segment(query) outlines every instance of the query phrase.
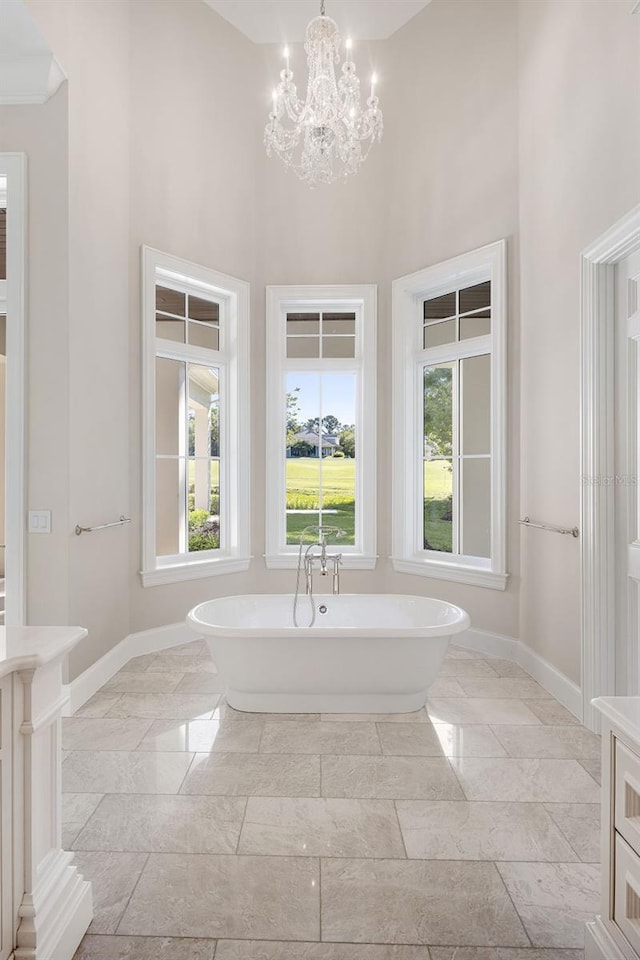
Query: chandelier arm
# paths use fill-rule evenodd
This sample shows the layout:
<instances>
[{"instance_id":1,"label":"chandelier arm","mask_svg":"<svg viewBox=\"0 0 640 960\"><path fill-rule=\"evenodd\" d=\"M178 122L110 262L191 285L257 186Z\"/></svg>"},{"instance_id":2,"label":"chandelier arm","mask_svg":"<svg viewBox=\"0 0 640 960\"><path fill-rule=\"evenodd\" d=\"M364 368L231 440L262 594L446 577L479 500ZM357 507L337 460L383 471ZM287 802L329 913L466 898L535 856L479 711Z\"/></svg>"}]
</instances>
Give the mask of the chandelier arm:
<instances>
[{"instance_id":1,"label":"chandelier arm","mask_svg":"<svg viewBox=\"0 0 640 960\"><path fill-rule=\"evenodd\" d=\"M285 51L286 67L281 73L281 80L274 94L274 104L264 131L264 143L269 157L274 153L302 180L313 186L355 174L376 141L381 140L383 123L373 80L370 97L361 103L360 84L348 45L346 58L337 76L336 71L342 42L336 22L325 15L325 0L320 0L320 16L312 20L307 27L305 44L308 66L307 94L303 100L298 97L289 64L289 51Z\"/></svg>"}]
</instances>

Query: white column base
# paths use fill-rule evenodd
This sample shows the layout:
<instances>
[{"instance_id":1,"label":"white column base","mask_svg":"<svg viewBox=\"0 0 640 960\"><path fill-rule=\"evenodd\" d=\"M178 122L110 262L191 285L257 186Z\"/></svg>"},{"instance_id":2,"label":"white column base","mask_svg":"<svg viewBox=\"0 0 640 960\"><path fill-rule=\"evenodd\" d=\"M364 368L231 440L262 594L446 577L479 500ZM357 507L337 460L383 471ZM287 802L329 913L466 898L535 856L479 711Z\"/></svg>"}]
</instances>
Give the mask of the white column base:
<instances>
[{"instance_id":1,"label":"white column base","mask_svg":"<svg viewBox=\"0 0 640 960\"><path fill-rule=\"evenodd\" d=\"M597 916L594 921L586 924L585 937L585 960L627 960L626 955L622 952L605 927L600 916Z\"/></svg>"},{"instance_id":2,"label":"white column base","mask_svg":"<svg viewBox=\"0 0 640 960\"><path fill-rule=\"evenodd\" d=\"M25 895L19 909L20 924L18 928L15 960L71 960L92 919L92 901L91 884L83 879L76 866L72 864L73 854L65 851L52 851L42 877L33 893Z\"/></svg>"}]
</instances>

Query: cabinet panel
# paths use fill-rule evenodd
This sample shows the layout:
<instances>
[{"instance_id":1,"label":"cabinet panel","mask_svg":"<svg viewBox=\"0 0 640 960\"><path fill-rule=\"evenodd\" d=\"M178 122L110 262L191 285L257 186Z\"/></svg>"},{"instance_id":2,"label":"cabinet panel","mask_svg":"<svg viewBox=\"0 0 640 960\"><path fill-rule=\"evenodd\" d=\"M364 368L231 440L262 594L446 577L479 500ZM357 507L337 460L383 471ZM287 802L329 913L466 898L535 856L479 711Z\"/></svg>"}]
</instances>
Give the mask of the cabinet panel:
<instances>
[{"instance_id":1,"label":"cabinet panel","mask_svg":"<svg viewBox=\"0 0 640 960\"><path fill-rule=\"evenodd\" d=\"M616 834L615 842L614 905L614 921L621 930L635 951L640 953L640 858L631 848L620 835Z\"/></svg>"},{"instance_id":2,"label":"cabinet panel","mask_svg":"<svg viewBox=\"0 0 640 960\"><path fill-rule=\"evenodd\" d=\"M615 827L636 852L640 852L640 758L616 737L615 742L615 788L614 817Z\"/></svg>"},{"instance_id":3,"label":"cabinet panel","mask_svg":"<svg viewBox=\"0 0 640 960\"><path fill-rule=\"evenodd\" d=\"M10 749L11 735L11 701L12 677L9 676L0 681L0 960L6 960L12 952L13 940L12 920L13 910L11 826L11 753Z\"/></svg>"}]
</instances>

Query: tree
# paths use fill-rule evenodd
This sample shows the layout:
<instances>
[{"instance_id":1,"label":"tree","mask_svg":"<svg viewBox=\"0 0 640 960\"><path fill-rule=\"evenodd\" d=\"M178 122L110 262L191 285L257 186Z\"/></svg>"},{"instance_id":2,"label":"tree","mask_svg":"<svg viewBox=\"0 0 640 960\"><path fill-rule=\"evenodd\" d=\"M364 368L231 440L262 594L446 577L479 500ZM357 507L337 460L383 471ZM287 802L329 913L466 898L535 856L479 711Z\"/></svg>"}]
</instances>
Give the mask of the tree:
<instances>
[{"instance_id":1,"label":"tree","mask_svg":"<svg viewBox=\"0 0 640 960\"><path fill-rule=\"evenodd\" d=\"M322 418L322 430L324 434L337 435L342 428L342 424L336 416L332 415L327 415ZM320 423L320 417L310 418L304 425L304 428L310 432L318 434Z\"/></svg>"},{"instance_id":2,"label":"tree","mask_svg":"<svg viewBox=\"0 0 640 960\"><path fill-rule=\"evenodd\" d=\"M293 446L296 441L296 435L300 430L299 417L300 413L299 406L299 386L292 391L286 394L286 443L287 447Z\"/></svg>"},{"instance_id":3,"label":"tree","mask_svg":"<svg viewBox=\"0 0 640 960\"><path fill-rule=\"evenodd\" d=\"M424 431L425 443L432 449L432 455L440 457L452 457L452 367L431 367L424 371Z\"/></svg>"},{"instance_id":4,"label":"tree","mask_svg":"<svg viewBox=\"0 0 640 960\"><path fill-rule=\"evenodd\" d=\"M342 428L342 425L338 419L338 418L333 415L328 415L322 418L323 427L326 432L331 435L337 435Z\"/></svg>"},{"instance_id":5,"label":"tree","mask_svg":"<svg viewBox=\"0 0 640 960\"><path fill-rule=\"evenodd\" d=\"M210 452L212 456L217 457L220 453L220 430L219 407L216 403L210 410L209 422L210 430Z\"/></svg>"},{"instance_id":6,"label":"tree","mask_svg":"<svg viewBox=\"0 0 640 960\"><path fill-rule=\"evenodd\" d=\"M346 457L354 458L356 453L355 436L355 426L351 426L342 429L342 431L339 436L339 440L340 448L344 453Z\"/></svg>"}]
</instances>

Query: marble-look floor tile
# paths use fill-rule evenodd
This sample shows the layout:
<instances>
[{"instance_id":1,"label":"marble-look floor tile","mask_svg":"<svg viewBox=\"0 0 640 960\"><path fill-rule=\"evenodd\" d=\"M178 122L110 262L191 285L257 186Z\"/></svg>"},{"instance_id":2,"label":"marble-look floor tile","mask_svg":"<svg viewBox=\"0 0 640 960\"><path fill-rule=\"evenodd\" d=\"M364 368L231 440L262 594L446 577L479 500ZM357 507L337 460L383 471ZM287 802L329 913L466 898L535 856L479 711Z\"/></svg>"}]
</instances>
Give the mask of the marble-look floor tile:
<instances>
[{"instance_id":1,"label":"marble-look floor tile","mask_svg":"<svg viewBox=\"0 0 640 960\"><path fill-rule=\"evenodd\" d=\"M474 698L488 698L501 699L514 698L523 700L538 699L549 699L551 695L535 681L530 678L497 677L492 679L478 678L461 678L459 682L466 696Z\"/></svg>"},{"instance_id":2,"label":"marble-look floor tile","mask_svg":"<svg viewBox=\"0 0 640 960\"><path fill-rule=\"evenodd\" d=\"M246 754L208 754L200 753L196 756L180 792L187 794L247 796L266 796L311 797L320 795L320 760L319 756Z\"/></svg>"},{"instance_id":3,"label":"marble-look floor tile","mask_svg":"<svg viewBox=\"0 0 640 960\"><path fill-rule=\"evenodd\" d=\"M141 693L139 694L123 694L109 712L109 717L134 717L156 719L166 718L171 719L210 719L217 704L220 695L214 694L201 694L177 693L163 694Z\"/></svg>"},{"instance_id":4,"label":"marble-look floor tile","mask_svg":"<svg viewBox=\"0 0 640 960\"><path fill-rule=\"evenodd\" d=\"M540 721L541 723L549 725L580 725L580 721L567 709L554 699L543 700L527 701L527 705Z\"/></svg>"},{"instance_id":5,"label":"marble-look floor tile","mask_svg":"<svg viewBox=\"0 0 640 960\"><path fill-rule=\"evenodd\" d=\"M215 960L430 960L428 948L423 946L391 945L376 944L302 943L263 941L219 940Z\"/></svg>"},{"instance_id":6,"label":"marble-look floor tile","mask_svg":"<svg viewBox=\"0 0 640 960\"><path fill-rule=\"evenodd\" d=\"M231 707L222 696L213 715L213 719L224 720L264 721L274 722L303 721L301 722L319 721L322 716L318 713L309 714L283 713L272 713L240 711ZM353 715L355 719L360 720L359 715Z\"/></svg>"},{"instance_id":7,"label":"marble-look floor tile","mask_svg":"<svg viewBox=\"0 0 640 960\"><path fill-rule=\"evenodd\" d=\"M74 793L146 793L177 794L193 758L192 753L162 753L91 751L72 752L63 767L63 791Z\"/></svg>"},{"instance_id":8,"label":"marble-look floor tile","mask_svg":"<svg viewBox=\"0 0 640 960\"><path fill-rule=\"evenodd\" d=\"M293 754L300 753L304 754L365 755L380 754L381 750L374 723L350 723L321 721L293 722L289 724L265 722L260 749L261 753Z\"/></svg>"},{"instance_id":9,"label":"marble-look floor tile","mask_svg":"<svg viewBox=\"0 0 640 960\"><path fill-rule=\"evenodd\" d=\"M306 940L318 939L320 930L319 864L317 860L308 858L152 854L123 916L118 933L125 934L253 939Z\"/></svg>"},{"instance_id":10,"label":"marble-look floor tile","mask_svg":"<svg viewBox=\"0 0 640 960\"><path fill-rule=\"evenodd\" d=\"M467 694L456 677L450 676L439 676L428 688L429 697L436 698L450 698L465 697Z\"/></svg>"},{"instance_id":11,"label":"marble-look floor tile","mask_svg":"<svg viewBox=\"0 0 640 960\"><path fill-rule=\"evenodd\" d=\"M586 770L599 786L601 784L601 778L602 772L600 759L590 759L580 758L578 761L582 767Z\"/></svg>"},{"instance_id":12,"label":"marble-look floor tile","mask_svg":"<svg viewBox=\"0 0 640 960\"><path fill-rule=\"evenodd\" d=\"M67 793L62 795L62 841L63 849L69 850L75 839L97 807L102 798L102 794L84 793Z\"/></svg>"},{"instance_id":13,"label":"marble-look floor tile","mask_svg":"<svg viewBox=\"0 0 640 960\"><path fill-rule=\"evenodd\" d=\"M601 812L599 804L559 803L545 804L547 811L573 848L582 862L600 863L601 853L600 847L601 839Z\"/></svg>"},{"instance_id":14,"label":"marble-look floor tile","mask_svg":"<svg viewBox=\"0 0 640 960\"><path fill-rule=\"evenodd\" d=\"M387 943L505 945L528 945L528 939L494 864L465 862L394 860L336 860L322 860L322 940Z\"/></svg>"},{"instance_id":15,"label":"marble-look floor tile","mask_svg":"<svg viewBox=\"0 0 640 960\"><path fill-rule=\"evenodd\" d=\"M542 805L522 803L397 801L396 805L407 856L412 859L438 860L574 861L578 858Z\"/></svg>"},{"instance_id":16,"label":"marble-look floor tile","mask_svg":"<svg viewBox=\"0 0 640 960\"><path fill-rule=\"evenodd\" d=\"M208 720L158 720L153 723L139 745L138 750L179 751L204 753L223 752L257 753L262 736L262 723Z\"/></svg>"},{"instance_id":17,"label":"marble-look floor tile","mask_svg":"<svg viewBox=\"0 0 640 960\"><path fill-rule=\"evenodd\" d=\"M139 656L130 659L122 669L128 672L145 672L155 660L157 656L156 652Z\"/></svg>"},{"instance_id":18,"label":"marble-look floor tile","mask_svg":"<svg viewBox=\"0 0 640 960\"><path fill-rule=\"evenodd\" d=\"M464 724L436 723L432 726L440 741L442 752L446 757L501 757L506 756L506 752L488 725L478 724Z\"/></svg>"},{"instance_id":19,"label":"marble-look floor tile","mask_svg":"<svg viewBox=\"0 0 640 960\"><path fill-rule=\"evenodd\" d=\"M454 659L477 660L486 659L486 654L481 652L450 643L445 655L445 660Z\"/></svg>"},{"instance_id":20,"label":"marble-look floor tile","mask_svg":"<svg viewBox=\"0 0 640 960\"><path fill-rule=\"evenodd\" d=\"M123 750L128 751L135 750L143 737L151 725L151 721L141 721L137 719L82 718L76 716L62 719L62 745L64 750Z\"/></svg>"},{"instance_id":21,"label":"marble-look floor tile","mask_svg":"<svg viewBox=\"0 0 640 960\"><path fill-rule=\"evenodd\" d=\"M389 800L324 799L316 798L256 798L248 799L238 850L239 854L342 857L361 858L369 857L388 858L404 858L405 854L393 802Z\"/></svg>"},{"instance_id":22,"label":"marble-look floor tile","mask_svg":"<svg viewBox=\"0 0 640 960\"><path fill-rule=\"evenodd\" d=\"M89 935L84 938L72 960L213 960L216 947L216 940L207 939L144 937L106 936Z\"/></svg>"},{"instance_id":23,"label":"marble-look floor tile","mask_svg":"<svg viewBox=\"0 0 640 960\"><path fill-rule=\"evenodd\" d=\"M211 659L208 655L193 656L181 655L158 654L148 668L147 672L158 672L178 674L183 674L193 672L201 674L210 674L217 675L216 667Z\"/></svg>"},{"instance_id":24,"label":"marble-look floor tile","mask_svg":"<svg viewBox=\"0 0 640 960\"><path fill-rule=\"evenodd\" d=\"M106 716L108 712L119 700L122 695L115 693L107 694L99 691L74 712L73 716L77 718L101 718Z\"/></svg>"},{"instance_id":25,"label":"marble-look floor tile","mask_svg":"<svg viewBox=\"0 0 640 960\"><path fill-rule=\"evenodd\" d=\"M383 754L395 756L506 756L506 752L488 727L483 725L421 724L391 724L379 723L378 730Z\"/></svg>"},{"instance_id":26,"label":"marble-look floor tile","mask_svg":"<svg viewBox=\"0 0 640 960\"><path fill-rule=\"evenodd\" d=\"M195 640L167 648L158 655L183 656L199 656L210 657L207 645L206 640L202 639L195 639Z\"/></svg>"},{"instance_id":27,"label":"marble-look floor tile","mask_svg":"<svg viewBox=\"0 0 640 960\"><path fill-rule=\"evenodd\" d=\"M448 761L442 758L380 757L322 757L322 792L325 797L388 799L432 799L463 800L464 795Z\"/></svg>"},{"instance_id":28,"label":"marble-look floor tile","mask_svg":"<svg viewBox=\"0 0 640 960\"><path fill-rule=\"evenodd\" d=\"M543 759L452 758L451 762L468 800L482 801L559 802L576 802L595 803L599 801L599 790L593 780L575 760Z\"/></svg>"},{"instance_id":29,"label":"marble-look floor tile","mask_svg":"<svg viewBox=\"0 0 640 960\"><path fill-rule=\"evenodd\" d=\"M529 673L516 663L510 660L495 658L491 658L488 662L493 672L500 677L509 677L525 679L532 679Z\"/></svg>"},{"instance_id":30,"label":"marble-look floor tile","mask_svg":"<svg viewBox=\"0 0 640 960\"><path fill-rule=\"evenodd\" d=\"M453 659L445 658L438 674L439 678L454 678L458 679L465 678L497 678L497 674L487 661L479 659Z\"/></svg>"},{"instance_id":31,"label":"marble-look floor tile","mask_svg":"<svg viewBox=\"0 0 640 960\"><path fill-rule=\"evenodd\" d=\"M114 934L133 890L148 859L148 854L130 853L77 852L74 856L74 861L83 877L92 883L93 909L93 920L87 932L93 934Z\"/></svg>"},{"instance_id":32,"label":"marble-look floor tile","mask_svg":"<svg viewBox=\"0 0 640 960\"><path fill-rule=\"evenodd\" d=\"M442 757L443 751L440 740L432 724L428 723L422 724L378 723L377 728L383 755L398 756L409 756Z\"/></svg>"},{"instance_id":33,"label":"marble-look floor tile","mask_svg":"<svg viewBox=\"0 0 640 960\"><path fill-rule=\"evenodd\" d=\"M536 724L540 722L529 707L531 703L537 703L541 701L527 701L526 704L516 699L472 698L434 698L427 701L427 711L433 723L443 722L447 723L510 724Z\"/></svg>"},{"instance_id":34,"label":"marble-look floor tile","mask_svg":"<svg viewBox=\"0 0 640 960\"><path fill-rule=\"evenodd\" d=\"M600 902L600 871L598 866L587 864L498 863L498 868L533 945L539 947L558 947L581 948L584 944L584 924L597 914Z\"/></svg>"},{"instance_id":35,"label":"marble-look floor tile","mask_svg":"<svg viewBox=\"0 0 640 960\"><path fill-rule=\"evenodd\" d=\"M534 758L599 759L601 746L600 737L581 726L519 726L497 725L494 730L495 734L511 757Z\"/></svg>"},{"instance_id":36,"label":"marble-look floor tile","mask_svg":"<svg viewBox=\"0 0 640 960\"><path fill-rule=\"evenodd\" d=\"M460 947L450 947L432 947L430 951L431 960L583 960L583 950L561 949L508 948Z\"/></svg>"},{"instance_id":37,"label":"marble-look floor tile","mask_svg":"<svg viewBox=\"0 0 640 960\"><path fill-rule=\"evenodd\" d=\"M397 723L428 723L430 722L425 709L422 708L418 710L406 713L378 713L362 714L354 713L340 714L330 713L321 715L322 721L335 722L374 722Z\"/></svg>"},{"instance_id":38,"label":"marble-look floor tile","mask_svg":"<svg viewBox=\"0 0 640 960\"><path fill-rule=\"evenodd\" d=\"M232 797L142 795L117 794L106 796L75 840L74 848L81 850L227 854L236 852L246 801Z\"/></svg>"},{"instance_id":39,"label":"marble-look floor tile","mask_svg":"<svg viewBox=\"0 0 640 960\"><path fill-rule=\"evenodd\" d=\"M101 689L106 693L169 693L175 691L183 674L154 672L129 672L125 669L114 675Z\"/></svg>"},{"instance_id":40,"label":"marble-look floor tile","mask_svg":"<svg viewBox=\"0 0 640 960\"><path fill-rule=\"evenodd\" d=\"M183 675L176 688L175 692L180 693L205 693L207 694L214 693L224 694L225 687L224 682L218 673L201 673L191 672Z\"/></svg>"}]
</instances>

